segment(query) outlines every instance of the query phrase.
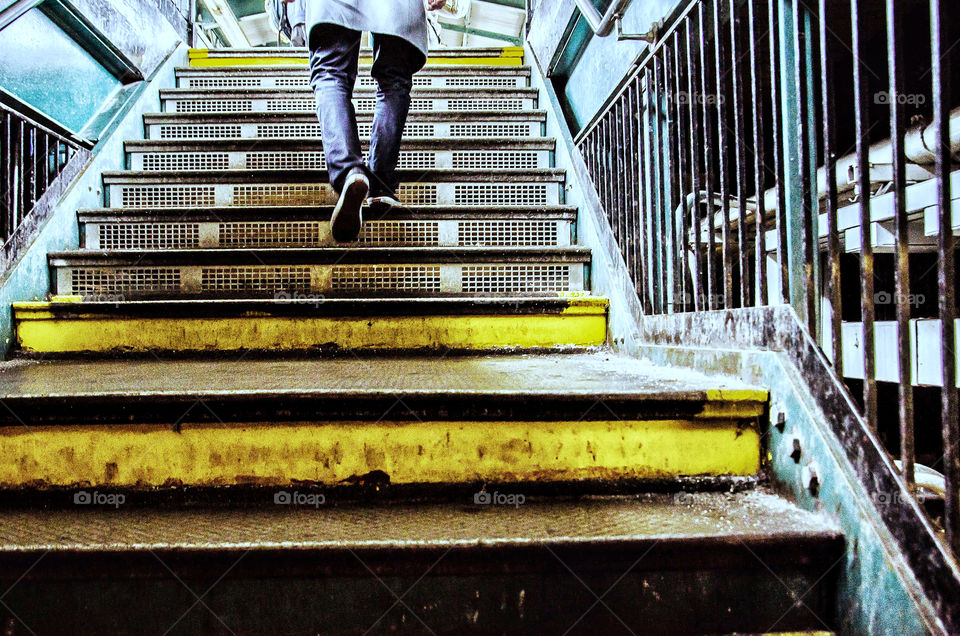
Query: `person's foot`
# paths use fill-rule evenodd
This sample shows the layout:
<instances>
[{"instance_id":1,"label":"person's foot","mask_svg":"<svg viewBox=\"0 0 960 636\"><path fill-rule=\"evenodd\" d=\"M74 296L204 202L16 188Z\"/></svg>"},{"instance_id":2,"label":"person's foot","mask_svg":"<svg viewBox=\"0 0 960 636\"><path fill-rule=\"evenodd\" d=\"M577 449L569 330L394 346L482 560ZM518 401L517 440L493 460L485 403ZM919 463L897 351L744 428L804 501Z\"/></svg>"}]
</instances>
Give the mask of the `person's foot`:
<instances>
[{"instance_id":1,"label":"person's foot","mask_svg":"<svg viewBox=\"0 0 960 636\"><path fill-rule=\"evenodd\" d=\"M366 200L366 204L369 208L372 214L378 216L378 217L383 215L393 208L398 207L402 207L402 203L393 195L372 196Z\"/></svg>"},{"instance_id":2,"label":"person's foot","mask_svg":"<svg viewBox=\"0 0 960 636\"><path fill-rule=\"evenodd\" d=\"M349 173L344 182L343 188L331 218L331 231L334 239L339 242L348 242L355 241L359 236L362 226L362 206L370 188L369 180L363 170L356 168Z\"/></svg>"}]
</instances>

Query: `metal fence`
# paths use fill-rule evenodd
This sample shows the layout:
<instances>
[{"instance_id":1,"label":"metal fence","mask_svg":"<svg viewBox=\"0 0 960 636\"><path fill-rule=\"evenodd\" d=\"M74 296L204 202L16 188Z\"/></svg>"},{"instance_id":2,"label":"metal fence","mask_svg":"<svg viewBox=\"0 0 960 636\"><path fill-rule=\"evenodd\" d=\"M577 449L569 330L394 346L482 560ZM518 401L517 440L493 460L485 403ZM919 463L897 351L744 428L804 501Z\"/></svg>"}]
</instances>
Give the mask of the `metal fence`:
<instances>
[{"instance_id":1,"label":"metal fence","mask_svg":"<svg viewBox=\"0 0 960 636\"><path fill-rule=\"evenodd\" d=\"M957 101L950 88L958 70L960 6L949 0L695 0L678 10L605 107L576 138L646 314L690 312L791 303L854 393L860 394L864 417L875 431L878 424L878 368L874 343L878 309L895 325L896 355L883 388L898 406L894 431L885 438L892 452L901 456L903 478L913 487L915 454L914 373L918 367L919 318L937 328L938 404L942 457L927 460L946 475L944 526L951 546L960 554L960 461L956 381L955 233L960 220L953 221L951 179L960 141ZM910 285L927 285L936 295L918 306ZM885 260L878 270L875 252Z\"/></svg>"},{"instance_id":2,"label":"metal fence","mask_svg":"<svg viewBox=\"0 0 960 636\"><path fill-rule=\"evenodd\" d=\"M0 102L0 176L0 244L6 243L29 215L36 204L61 172L83 143L68 136L67 132L58 132L5 105Z\"/></svg>"}]
</instances>

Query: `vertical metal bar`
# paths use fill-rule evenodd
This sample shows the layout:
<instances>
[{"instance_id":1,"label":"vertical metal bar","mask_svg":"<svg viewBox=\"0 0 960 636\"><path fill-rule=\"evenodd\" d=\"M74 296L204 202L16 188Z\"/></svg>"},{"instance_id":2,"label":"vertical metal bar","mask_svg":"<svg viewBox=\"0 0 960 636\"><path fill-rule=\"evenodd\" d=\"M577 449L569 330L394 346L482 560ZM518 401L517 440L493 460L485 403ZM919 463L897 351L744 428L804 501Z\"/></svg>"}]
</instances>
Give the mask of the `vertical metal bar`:
<instances>
[{"instance_id":1,"label":"vertical metal bar","mask_svg":"<svg viewBox=\"0 0 960 636\"><path fill-rule=\"evenodd\" d=\"M763 123L763 97L759 45L759 38L756 27L757 23L756 6L757 0L748 0L748 8L751 87L753 133L754 179L757 208L755 220L756 231L755 242L756 261L755 266L756 290L755 305L761 306L768 304L766 264L765 199L765 162Z\"/></svg>"},{"instance_id":2,"label":"vertical metal bar","mask_svg":"<svg viewBox=\"0 0 960 636\"><path fill-rule=\"evenodd\" d=\"M721 275L724 287L724 308L728 309L733 306L733 258L730 231L729 206L729 191L727 159L729 151L729 142L726 123L726 81L727 69L725 65L726 55L723 30L721 26L721 0L713 0L714 36L717 90L718 152L719 165L718 169L721 203L721 230L723 269Z\"/></svg>"},{"instance_id":3,"label":"vertical metal bar","mask_svg":"<svg viewBox=\"0 0 960 636\"><path fill-rule=\"evenodd\" d=\"M614 229L613 234L617 241L617 246L623 255L623 208L624 204L623 187L623 161L624 157L623 136L623 105L619 99L613 105L613 135L614 139L612 148L614 159L613 192L613 213L612 224Z\"/></svg>"},{"instance_id":4,"label":"vertical metal bar","mask_svg":"<svg viewBox=\"0 0 960 636\"><path fill-rule=\"evenodd\" d=\"M640 205L638 223L640 236L639 241L640 262L642 267L640 284L642 299L645 313L649 314L653 313L652 295L649 286L650 274L653 270L649 247L649 226L648 222L650 206L648 192L648 184L650 172L648 168L648 137L649 129L647 121L647 103L648 89L647 78L649 74L649 69L645 68L642 74L642 82L639 75L637 80L638 102L638 136L639 182L639 201Z\"/></svg>"},{"instance_id":5,"label":"vertical metal bar","mask_svg":"<svg viewBox=\"0 0 960 636\"><path fill-rule=\"evenodd\" d=\"M840 254L840 236L838 224L838 194L836 172L836 123L834 81L834 59L831 33L828 26L830 17L828 0L819 0L819 31L821 68L821 85L823 140L828 250L826 269L826 290L831 305L829 317L832 337L831 348L834 368L839 376L843 378L842 351L842 312Z\"/></svg>"},{"instance_id":6,"label":"vertical metal bar","mask_svg":"<svg viewBox=\"0 0 960 636\"><path fill-rule=\"evenodd\" d=\"M772 137L774 146L773 150L776 179L776 222L778 242L777 256L780 270L781 303L790 303L790 280L787 256L787 223L785 206L786 196L785 187L786 183L785 176L784 148L781 130L782 105L780 99L782 92L780 85L779 17L778 8L780 0L768 0L768 16L770 67Z\"/></svg>"},{"instance_id":7,"label":"vertical metal bar","mask_svg":"<svg viewBox=\"0 0 960 636\"><path fill-rule=\"evenodd\" d=\"M869 114L867 106L869 98L869 86L865 73L869 71L865 64L867 44L863 40L866 16L863 6L864 0L851 0L851 18L853 54L854 109L859 198L859 217L861 236L861 317L863 328L864 381L863 389L864 415L871 429L876 430L877 422L877 391L875 373L874 313L874 264L872 240L869 150Z\"/></svg>"},{"instance_id":8,"label":"vertical metal bar","mask_svg":"<svg viewBox=\"0 0 960 636\"><path fill-rule=\"evenodd\" d=\"M730 19L731 65L734 122L736 139L734 144L736 167L737 207L737 250L739 254L739 284L740 306L745 307L750 304L749 289L749 256L746 243L746 195L747 173L745 150L746 139L743 88L743 73L741 35L742 31L741 18L737 8L738 0L729 0Z\"/></svg>"},{"instance_id":9,"label":"vertical metal bar","mask_svg":"<svg viewBox=\"0 0 960 636\"><path fill-rule=\"evenodd\" d=\"M47 150L46 143L47 135L43 130L36 129L34 135L34 155L33 159L34 171L34 184L33 197L34 201L38 200L46 190L47 184L46 180Z\"/></svg>"},{"instance_id":10,"label":"vertical metal bar","mask_svg":"<svg viewBox=\"0 0 960 636\"><path fill-rule=\"evenodd\" d=\"M796 93L798 102L797 141L797 153L801 200L800 209L802 226L803 272L804 289L803 290L808 330L815 338L818 331L814 272L816 241L813 232L814 224L812 200L810 158L812 151L808 142L810 114L808 100L809 96L808 85L810 71L807 67L808 42L805 22L807 10L803 2L796 2L793 11Z\"/></svg>"},{"instance_id":11,"label":"vertical metal bar","mask_svg":"<svg viewBox=\"0 0 960 636\"><path fill-rule=\"evenodd\" d=\"M662 218L665 204L664 197L665 170L663 165L665 154L665 144L663 140L662 111L662 64L659 56L655 56L653 69L654 83L650 98L650 111L651 123L654 140L652 147L655 164L653 179L654 203L651 211L653 217L652 234L655 250L655 258L657 262L656 276L654 283L658 312L665 313L666 301L666 256Z\"/></svg>"},{"instance_id":12,"label":"vertical metal bar","mask_svg":"<svg viewBox=\"0 0 960 636\"><path fill-rule=\"evenodd\" d=\"M709 82L710 54L707 42L707 22L709 18L703 2L698 5L698 20L701 44L700 49L700 56L702 107L702 114L704 126L704 179L707 239L706 267L708 308L712 310L717 308L719 294L716 289L715 261L716 263L714 228L715 215L713 209L713 145L715 137L713 133L711 105L716 99L716 94L709 91L712 87ZM699 194L696 206L700 205Z\"/></svg>"},{"instance_id":13,"label":"vertical metal bar","mask_svg":"<svg viewBox=\"0 0 960 636\"><path fill-rule=\"evenodd\" d=\"M899 100L903 92L903 51L902 26L899 20L898 0L886 0L886 13L889 79L890 83L890 120L895 237L896 283L896 302L898 333L898 365L899 369L898 400L901 446L902 475L911 490L914 483L914 411L912 367L912 343L909 331L911 317L909 267L909 224L906 207L906 163L904 147L905 123L904 106Z\"/></svg>"},{"instance_id":14,"label":"vertical metal bar","mask_svg":"<svg viewBox=\"0 0 960 636\"><path fill-rule=\"evenodd\" d=\"M27 170L29 175L26 181L26 186L28 193L24 198L26 204L23 209L21 215L21 221L32 209L36 201L37 185L36 157L37 153L37 139L40 132L35 126L31 125L29 129L29 134L27 138L27 146L24 158L25 169Z\"/></svg>"},{"instance_id":15,"label":"vertical metal bar","mask_svg":"<svg viewBox=\"0 0 960 636\"><path fill-rule=\"evenodd\" d=\"M672 38L674 65L675 93L675 110L674 114L677 137L676 146L677 146L678 174L677 185L678 191L677 204L679 227L679 234L677 244L680 251L679 272L682 311L688 311L692 304L692 293L687 284L689 276L689 227L686 203L687 199L686 181L690 171L690 162L687 156L687 145L684 141L690 137L685 127L684 108L690 109L690 95L686 92L682 75L680 36L682 25L674 31Z\"/></svg>"},{"instance_id":16,"label":"vertical metal bar","mask_svg":"<svg viewBox=\"0 0 960 636\"><path fill-rule=\"evenodd\" d=\"M609 219L609 148L608 119L605 115L601 121L601 128L599 142L600 171L599 180L602 194L601 199L604 213Z\"/></svg>"},{"instance_id":17,"label":"vertical metal bar","mask_svg":"<svg viewBox=\"0 0 960 636\"><path fill-rule=\"evenodd\" d=\"M931 59L933 123L936 131L936 174L939 215L938 254L939 260L938 275L939 309L941 324L941 358L942 370L941 415L944 448L945 500L945 524L947 539L955 554L960 554L960 426L957 395L955 321L957 316L955 293L955 243L952 220L950 170L951 166L950 123L950 107L952 102L951 69L948 47L952 46L948 5L940 0L929 0L931 36Z\"/></svg>"},{"instance_id":18,"label":"vertical metal bar","mask_svg":"<svg viewBox=\"0 0 960 636\"><path fill-rule=\"evenodd\" d=\"M705 276L702 241L702 218L700 212L699 200L701 185L701 167L699 149L702 144L698 111L699 100L697 89L697 60L694 56L694 40L693 21L689 16L685 19L686 27L686 47L688 106L688 122L690 133L690 184L692 196L691 219L693 230L693 270L692 285L693 307L696 312L704 310Z\"/></svg>"},{"instance_id":19,"label":"vertical metal bar","mask_svg":"<svg viewBox=\"0 0 960 636\"><path fill-rule=\"evenodd\" d=\"M667 190L664 207L662 211L663 217L664 241L666 250L665 269L667 284L668 312L675 312L680 293L677 274L678 262L676 229L674 218L677 202L678 178L677 173L678 165L675 149L676 144L675 123L672 109L677 97L673 92L674 85L672 48L665 45L660 48L663 59L662 108L665 138L664 156L666 160L665 186Z\"/></svg>"},{"instance_id":20,"label":"vertical metal bar","mask_svg":"<svg viewBox=\"0 0 960 636\"><path fill-rule=\"evenodd\" d=\"M638 276L638 262L636 250L637 230L636 220L638 203L637 194L637 187L638 159L636 145L636 106L634 97L634 88L635 84L631 81L624 93L625 105L625 150L627 158L626 179L627 213L625 231L625 249L628 271L635 290L639 281Z\"/></svg>"}]
</instances>

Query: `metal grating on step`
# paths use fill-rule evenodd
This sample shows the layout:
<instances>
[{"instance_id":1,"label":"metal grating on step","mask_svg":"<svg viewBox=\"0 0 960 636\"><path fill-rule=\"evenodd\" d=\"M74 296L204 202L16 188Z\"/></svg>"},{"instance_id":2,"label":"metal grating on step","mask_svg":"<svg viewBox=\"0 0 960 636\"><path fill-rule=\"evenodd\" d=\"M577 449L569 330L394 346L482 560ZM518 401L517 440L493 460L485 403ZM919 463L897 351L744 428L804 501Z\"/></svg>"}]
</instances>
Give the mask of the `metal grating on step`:
<instances>
[{"instance_id":1,"label":"metal grating on step","mask_svg":"<svg viewBox=\"0 0 960 636\"><path fill-rule=\"evenodd\" d=\"M452 155L452 168L490 169L504 168L509 169L538 168L538 157L536 152L484 151L455 151Z\"/></svg>"},{"instance_id":2,"label":"metal grating on step","mask_svg":"<svg viewBox=\"0 0 960 636\"><path fill-rule=\"evenodd\" d=\"M460 205L543 205L547 204L547 184L456 184L454 190L455 202Z\"/></svg>"},{"instance_id":3,"label":"metal grating on step","mask_svg":"<svg viewBox=\"0 0 960 636\"><path fill-rule=\"evenodd\" d=\"M110 223L100 225L99 232L99 248L107 250L189 249L199 247L199 225L195 223Z\"/></svg>"},{"instance_id":4,"label":"metal grating on step","mask_svg":"<svg viewBox=\"0 0 960 636\"><path fill-rule=\"evenodd\" d=\"M151 171L211 170L224 170L229 168L229 155L225 153L150 153L142 155L143 169Z\"/></svg>"},{"instance_id":5,"label":"metal grating on step","mask_svg":"<svg viewBox=\"0 0 960 636\"><path fill-rule=\"evenodd\" d=\"M435 111L435 101L431 99L411 99L410 111ZM377 100L364 98L365 99L356 99L354 103L356 111L374 111Z\"/></svg>"},{"instance_id":6,"label":"metal grating on step","mask_svg":"<svg viewBox=\"0 0 960 636\"><path fill-rule=\"evenodd\" d=\"M139 292L179 291L181 286L180 269L164 267L142 267L136 268L89 269L72 269L71 274L72 293L86 297L99 296L106 294L121 296L126 293Z\"/></svg>"},{"instance_id":7,"label":"metal grating on step","mask_svg":"<svg viewBox=\"0 0 960 636\"><path fill-rule=\"evenodd\" d=\"M188 80L188 87L193 88L230 88L259 87L262 80L258 77L253 78L231 77L199 78L195 77Z\"/></svg>"},{"instance_id":8,"label":"metal grating on step","mask_svg":"<svg viewBox=\"0 0 960 636\"><path fill-rule=\"evenodd\" d=\"M474 123L472 124L451 124L450 129L450 137L526 137L533 136L529 125L522 124Z\"/></svg>"},{"instance_id":9,"label":"metal grating on step","mask_svg":"<svg viewBox=\"0 0 960 636\"><path fill-rule=\"evenodd\" d=\"M252 247L318 246L321 242L321 222L307 221L305 222L250 222L222 223L219 227L219 246L229 248Z\"/></svg>"},{"instance_id":10,"label":"metal grating on step","mask_svg":"<svg viewBox=\"0 0 960 636\"><path fill-rule=\"evenodd\" d=\"M321 137L321 129L319 124L261 124L257 126L257 138L273 138L302 137L317 138Z\"/></svg>"},{"instance_id":11,"label":"metal grating on step","mask_svg":"<svg viewBox=\"0 0 960 636\"><path fill-rule=\"evenodd\" d=\"M209 207L215 204L215 186L123 186L121 190L122 206L135 208L152 207L170 208L168 207Z\"/></svg>"},{"instance_id":12,"label":"metal grating on step","mask_svg":"<svg viewBox=\"0 0 960 636\"><path fill-rule=\"evenodd\" d=\"M322 205L329 190L328 185L318 184L284 184L280 185L239 185L234 187L233 206L285 206L308 205Z\"/></svg>"},{"instance_id":13,"label":"metal grating on step","mask_svg":"<svg viewBox=\"0 0 960 636\"><path fill-rule=\"evenodd\" d=\"M448 110L462 111L469 110L483 111L510 110L516 111L523 110L524 104L522 99L510 99L452 99L448 100Z\"/></svg>"},{"instance_id":14,"label":"metal grating on step","mask_svg":"<svg viewBox=\"0 0 960 636\"><path fill-rule=\"evenodd\" d=\"M239 138L241 135L241 125L227 125L207 124L191 125L187 124L185 125L164 125L160 126L160 139L206 139L229 138Z\"/></svg>"},{"instance_id":15,"label":"metal grating on step","mask_svg":"<svg viewBox=\"0 0 960 636\"><path fill-rule=\"evenodd\" d=\"M355 87L371 88L377 86L376 80L370 76L360 76ZM415 76L413 79L413 86L428 87L433 85L433 78L429 77L419 77Z\"/></svg>"},{"instance_id":16,"label":"metal grating on step","mask_svg":"<svg viewBox=\"0 0 960 636\"><path fill-rule=\"evenodd\" d=\"M309 86L310 82L308 75L303 77L283 78L279 77L275 79L275 87L300 87Z\"/></svg>"},{"instance_id":17,"label":"metal grating on step","mask_svg":"<svg viewBox=\"0 0 960 636\"><path fill-rule=\"evenodd\" d=\"M312 99L307 98L301 99L291 99L270 99L266 101L266 112L288 112L311 111L316 108L316 102Z\"/></svg>"},{"instance_id":18,"label":"metal grating on step","mask_svg":"<svg viewBox=\"0 0 960 636\"><path fill-rule=\"evenodd\" d=\"M268 292L291 291L309 291L311 287L310 266L262 266L242 267L222 266L220 267L203 267L201 273L201 289L205 291L228 292Z\"/></svg>"},{"instance_id":19,"label":"metal grating on step","mask_svg":"<svg viewBox=\"0 0 960 636\"><path fill-rule=\"evenodd\" d=\"M409 206L422 205L432 205L437 203L438 199L436 185L415 184L401 184L396 191L402 203Z\"/></svg>"},{"instance_id":20,"label":"metal grating on step","mask_svg":"<svg viewBox=\"0 0 960 636\"><path fill-rule=\"evenodd\" d=\"M462 270L462 289L464 293L535 293L569 291L569 266L565 265L478 265L476 266L464 266Z\"/></svg>"},{"instance_id":21,"label":"metal grating on step","mask_svg":"<svg viewBox=\"0 0 960 636\"><path fill-rule=\"evenodd\" d=\"M434 246L439 244L439 224L435 221L400 221L392 222L372 221L364 224L359 243L367 245L403 245Z\"/></svg>"},{"instance_id":22,"label":"metal grating on step","mask_svg":"<svg viewBox=\"0 0 960 636\"><path fill-rule=\"evenodd\" d=\"M406 137L432 137L435 133L435 126L432 124L421 124L407 123L402 134ZM360 137L370 137L372 133L372 123L360 123L358 126L358 133Z\"/></svg>"},{"instance_id":23,"label":"metal grating on step","mask_svg":"<svg viewBox=\"0 0 960 636\"><path fill-rule=\"evenodd\" d=\"M436 167L436 153L430 152L401 152L399 158L397 167L403 169L432 168Z\"/></svg>"},{"instance_id":24,"label":"metal grating on step","mask_svg":"<svg viewBox=\"0 0 960 636\"><path fill-rule=\"evenodd\" d=\"M557 244L557 223L553 221L460 221L458 225L458 244L462 246L551 246Z\"/></svg>"},{"instance_id":25,"label":"metal grating on step","mask_svg":"<svg viewBox=\"0 0 960 636\"><path fill-rule=\"evenodd\" d=\"M273 152L252 152L246 154L246 167L250 169L326 169L326 163L325 158L322 152L292 152L277 151Z\"/></svg>"},{"instance_id":26,"label":"metal grating on step","mask_svg":"<svg viewBox=\"0 0 960 636\"><path fill-rule=\"evenodd\" d=\"M516 87L518 84L517 79L513 77L491 77L487 78L479 77L453 77L444 79L444 85L451 87Z\"/></svg>"},{"instance_id":27,"label":"metal grating on step","mask_svg":"<svg viewBox=\"0 0 960 636\"><path fill-rule=\"evenodd\" d=\"M332 278L332 289L338 291L440 291L440 267L421 265L400 266L388 265L343 265L333 267Z\"/></svg>"},{"instance_id":28,"label":"metal grating on step","mask_svg":"<svg viewBox=\"0 0 960 636\"><path fill-rule=\"evenodd\" d=\"M249 100L181 100L176 102L176 112L181 113L200 113L223 112L252 112L252 102Z\"/></svg>"}]
</instances>

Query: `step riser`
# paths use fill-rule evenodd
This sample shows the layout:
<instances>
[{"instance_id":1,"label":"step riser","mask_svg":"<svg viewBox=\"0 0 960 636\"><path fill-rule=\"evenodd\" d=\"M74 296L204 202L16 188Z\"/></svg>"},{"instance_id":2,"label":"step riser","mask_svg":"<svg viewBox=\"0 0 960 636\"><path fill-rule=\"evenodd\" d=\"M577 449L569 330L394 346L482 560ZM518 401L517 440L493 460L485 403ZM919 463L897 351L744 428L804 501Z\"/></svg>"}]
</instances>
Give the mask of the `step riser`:
<instances>
[{"instance_id":1,"label":"step riser","mask_svg":"<svg viewBox=\"0 0 960 636\"><path fill-rule=\"evenodd\" d=\"M320 125L314 121L303 123L235 123L210 124L206 123L190 124L151 124L147 126L148 139L181 139L185 140L237 138L250 139L308 138L321 139ZM403 137L412 139L442 137L456 138L479 137L540 137L543 132L543 124L538 121L522 121L505 120L477 122L407 122ZM369 140L373 123L360 121L357 126L361 139Z\"/></svg>"},{"instance_id":2,"label":"step riser","mask_svg":"<svg viewBox=\"0 0 960 636\"><path fill-rule=\"evenodd\" d=\"M454 484L480 482L557 482L593 479L665 479L688 475L754 475L760 468L758 427L743 426L743 420L675 421L482 422L394 421L386 419L375 422L295 423L180 424L177 432L168 425L99 425L59 427L43 430L40 444L37 431L19 426L0 428L0 454L8 460L0 468L0 488L71 486L146 488L180 484L196 486L245 485L336 485L353 476L380 469L389 475L391 484Z\"/></svg>"},{"instance_id":3,"label":"step riser","mask_svg":"<svg viewBox=\"0 0 960 636\"><path fill-rule=\"evenodd\" d=\"M236 549L184 551L160 547L146 551L40 551L6 556L0 564L7 573L27 573L21 581L12 576L1 581L10 591L4 601L37 634L254 634L347 634L376 633L415 634L641 634L649 636L721 633L762 634L775 624L777 631L800 635L801 630L819 630L836 615L836 576L822 576L843 553L839 542L779 539L728 546L618 541L586 545L479 546L471 548L440 546L413 548L388 546L345 550ZM796 589L804 592L802 603L795 601Z\"/></svg>"},{"instance_id":4,"label":"step riser","mask_svg":"<svg viewBox=\"0 0 960 636\"><path fill-rule=\"evenodd\" d=\"M282 112L301 113L316 113L316 103L313 97L279 97L250 99L238 98L222 98L184 99L168 97L162 99L163 111L169 113L218 113L241 112L270 113ZM506 97L474 98L458 96L425 98L414 96L411 101L410 112L452 111L460 112L469 111L520 111L537 109L537 99L518 97ZM353 98L354 107L358 111L373 111L375 106L375 98Z\"/></svg>"},{"instance_id":5,"label":"step riser","mask_svg":"<svg viewBox=\"0 0 960 636\"><path fill-rule=\"evenodd\" d=\"M310 88L309 74L303 71L296 74L272 75L268 69L263 75L230 76L222 73L212 76L187 76L178 73L178 87L195 89L216 88ZM471 76L441 77L419 74L413 78L413 88L526 88L529 84L529 76L521 75ZM364 76L361 68L361 76L356 80L355 89L365 89L376 88L376 82L372 77Z\"/></svg>"},{"instance_id":6,"label":"step riser","mask_svg":"<svg viewBox=\"0 0 960 636\"><path fill-rule=\"evenodd\" d=\"M325 247L337 245L330 234L329 221L274 221L265 219L251 222L205 222L81 223L81 246L86 249L103 250L136 249L147 250L160 249L298 247ZM515 220L502 219L486 221L466 220L368 221L357 244L371 246L445 246L454 247L487 246L568 246L572 244L572 224L568 221L546 220Z\"/></svg>"},{"instance_id":7,"label":"step riser","mask_svg":"<svg viewBox=\"0 0 960 636\"><path fill-rule=\"evenodd\" d=\"M224 170L231 169L327 169L324 153L319 149L315 151L281 151L183 152L129 152L129 166L131 170L140 171ZM400 169L433 168L482 169L531 169L551 167L551 152L547 150L535 151L483 150L401 151L398 164Z\"/></svg>"},{"instance_id":8,"label":"step riser","mask_svg":"<svg viewBox=\"0 0 960 636\"><path fill-rule=\"evenodd\" d=\"M306 300L318 301L325 297L366 296L408 297L413 296L474 296L551 295L584 289L584 266L580 264L533 265L523 263L500 264L351 265L209 266L56 267L55 294L111 302L129 299L162 297L287 298L292 294L304 294Z\"/></svg>"},{"instance_id":9,"label":"step riser","mask_svg":"<svg viewBox=\"0 0 960 636\"><path fill-rule=\"evenodd\" d=\"M93 353L241 351L366 350L428 350L541 349L568 349L603 345L606 338L606 312L546 314L520 314L509 312L491 315L377 316L312 318L308 316L213 318L201 316L165 319L130 317L124 315L57 318L50 314L17 311L15 318L20 351L26 353ZM317 303L309 298L291 298L290 303Z\"/></svg>"},{"instance_id":10,"label":"step riser","mask_svg":"<svg viewBox=\"0 0 960 636\"><path fill-rule=\"evenodd\" d=\"M124 208L197 208L201 207L334 205L337 199L336 192L327 184L273 183L242 185L222 184L184 183L180 185L141 185L111 184L107 186L107 207ZM561 205L561 183L450 183L401 184L397 193L402 203L409 205L526 205L530 206Z\"/></svg>"}]
</instances>

